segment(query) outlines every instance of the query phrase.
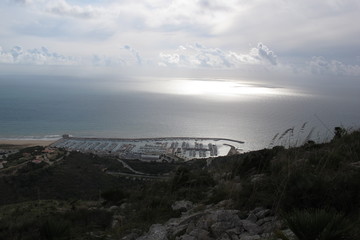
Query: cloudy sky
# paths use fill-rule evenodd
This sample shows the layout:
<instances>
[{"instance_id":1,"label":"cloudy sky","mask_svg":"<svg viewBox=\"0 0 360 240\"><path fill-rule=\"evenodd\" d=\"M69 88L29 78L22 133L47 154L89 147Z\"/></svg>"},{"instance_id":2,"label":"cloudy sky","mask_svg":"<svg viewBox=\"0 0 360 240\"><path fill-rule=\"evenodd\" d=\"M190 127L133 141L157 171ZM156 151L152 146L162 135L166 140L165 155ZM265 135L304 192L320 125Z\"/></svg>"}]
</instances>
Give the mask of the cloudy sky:
<instances>
[{"instance_id":1,"label":"cloudy sky","mask_svg":"<svg viewBox=\"0 0 360 240\"><path fill-rule=\"evenodd\" d=\"M43 66L67 66L78 68L85 66L91 68L112 67L118 71L131 67L156 69L164 71L187 69L194 70L198 69L222 72L227 71L252 72L273 72L278 73L360 77L360 26L360 0L324 0L320 1L308 0L295 1L283 0L163 0L1 0L0 5L0 68L15 71Z\"/></svg>"}]
</instances>

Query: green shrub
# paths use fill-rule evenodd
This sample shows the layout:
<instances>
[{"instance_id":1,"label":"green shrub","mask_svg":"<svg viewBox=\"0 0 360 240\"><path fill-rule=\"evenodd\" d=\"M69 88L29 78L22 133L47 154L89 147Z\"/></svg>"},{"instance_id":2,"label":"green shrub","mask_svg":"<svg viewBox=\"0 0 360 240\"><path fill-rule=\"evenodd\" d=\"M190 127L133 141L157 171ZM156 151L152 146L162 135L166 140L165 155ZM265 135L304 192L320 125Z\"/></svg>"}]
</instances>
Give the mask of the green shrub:
<instances>
[{"instance_id":1,"label":"green shrub","mask_svg":"<svg viewBox=\"0 0 360 240\"><path fill-rule=\"evenodd\" d=\"M327 172L322 174L318 174L310 169L305 168L303 169L293 169L286 182L286 186L283 191L280 203L282 210L286 211L290 211L294 209L321 208L327 207L330 208L334 208L339 211L344 212L347 214L357 213L359 208L360 194L360 171L350 170L334 172Z\"/></svg>"},{"instance_id":2,"label":"green shrub","mask_svg":"<svg viewBox=\"0 0 360 240\"><path fill-rule=\"evenodd\" d=\"M110 226L112 219L112 213L104 210L98 209L79 209L72 211L68 211L64 216L65 219L69 219L72 223L74 227L75 226L83 230L86 229L97 229L104 230L108 227Z\"/></svg>"},{"instance_id":3,"label":"green shrub","mask_svg":"<svg viewBox=\"0 0 360 240\"><path fill-rule=\"evenodd\" d=\"M197 171L193 171L191 172L188 168L184 167L179 167L176 171L171 181L171 187L172 191L176 191L181 188L191 188L208 187L213 186L215 183L212 177L207 171L203 170Z\"/></svg>"},{"instance_id":4,"label":"green shrub","mask_svg":"<svg viewBox=\"0 0 360 240\"><path fill-rule=\"evenodd\" d=\"M102 193L101 192L101 197L106 201L110 203L115 204L119 202L128 196L128 194L124 191L120 189L115 189L113 190L109 190Z\"/></svg>"},{"instance_id":5,"label":"green shrub","mask_svg":"<svg viewBox=\"0 0 360 240\"><path fill-rule=\"evenodd\" d=\"M345 240L349 240L356 239L351 235L351 231L355 225L345 218L344 214L337 212L333 210L319 209L308 209L306 210L296 210L288 214L285 214L284 217L289 227L299 240L338 240L342 239Z\"/></svg>"},{"instance_id":6,"label":"green shrub","mask_svg":"<svg viewBox=\"0 0 360 240\"><path fill-rule=\"evenodd\" d=\"M40 229L41 239L48 240L52 240L59 239L57 240L64 239L70 239L70 222L60 217L52 217L48 219L42 224L42 225Z\"/></svg>"}]
</instances>

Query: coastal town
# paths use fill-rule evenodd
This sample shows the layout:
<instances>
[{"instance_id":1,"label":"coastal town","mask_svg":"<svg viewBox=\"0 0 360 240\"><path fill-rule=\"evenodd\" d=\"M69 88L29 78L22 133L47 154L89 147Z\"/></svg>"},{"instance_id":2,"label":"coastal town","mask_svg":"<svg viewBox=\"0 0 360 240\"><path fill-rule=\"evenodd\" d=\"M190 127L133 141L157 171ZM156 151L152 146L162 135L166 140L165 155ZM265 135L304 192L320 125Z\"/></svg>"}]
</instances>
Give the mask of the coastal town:
<instances>
[{"instance_id":1,"label":"coastal town","mask_svg":"<svg viewBox=\"0 0 360 240\"><path fill-rule=\"evenodd\" d=\"M30 147L22 149L12 148L0 148L0 175L6 173L11 173L25 166L30 163L37 165L40 164L47 165L51 165L57 162L62 160L65 154L62 150L51 147L34 146L36 147Z\"/></svg>"},{"instance_id":2,"label":"coastal town","mask_svg":"<svg viewBox=\"0 0 360 240\"><path fill-rule=\"evenodd\" d=\"M65 134L61 138L54 142L47 144L43 143L43 146L33 145L20 145L4 144L0 145L0 175L10 175L15 174L19 171L29 171L36 166L41 167L46 167L61 161L72 152L77 152L87 154L93 154L102 157L110 157L118 162L130 172L126 173L115 171L109 171L108 174L121 174L127 177L131 176L136 177L140 174L141 178L145 176L143 172L135 170L128 164L132 161L140 161L144 163L177 163L186 162L195 159L211 159L215 157L237 154L242 151L240 147L245 142L223 138L205 138L183 137L151 138L93 138L75 137Z\"/></svg>"},{"instance_id":3,"label":"coastal town","mask_svg":"<svg viewBox=\"0 0 360 240\"><path fill-rule=\"evenodd\" d=\"M197 158L207 158L220 156L224 156L230 154L235 154L241 151L241 146L244 142L236 140L221 138L198 138L180 137L158 138L120 139L122 138L86 138L72 137L68 135L64 135L61 139L52 144L51 147L62 148L72 151L77 151L85 153L91 153L101 155L107 155L116 156L125 159L138 159L144 161L156 161L161 162L165 161L169 162L180 161L186 161Z\"/></svg>"}]
</instances>

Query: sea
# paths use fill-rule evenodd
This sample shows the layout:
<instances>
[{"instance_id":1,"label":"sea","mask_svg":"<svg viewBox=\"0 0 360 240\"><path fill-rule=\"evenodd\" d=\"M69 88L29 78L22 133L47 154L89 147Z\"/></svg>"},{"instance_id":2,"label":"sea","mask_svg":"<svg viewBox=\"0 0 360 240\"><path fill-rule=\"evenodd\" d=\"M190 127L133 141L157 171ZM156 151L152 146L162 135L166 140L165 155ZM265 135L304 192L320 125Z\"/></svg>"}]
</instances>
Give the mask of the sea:
<instances>
[{"instance_id":1,"label":"sea","mask_svg":"<svg viewBox=\"0 0 360 240\"><path fill-rule=\"evenodd\" d=\"M0 75L0 139L34 139L55 140L66 134L82 137L143 138L154 137L206 137L227 138L244 141L243 152L281 145L288 147L299 145L309 140L320 142L331 140L334 127L340 126L350 130L360 128L360 81L348 80L341 82L321 80L316 84L308 82L302 86L299 82L292 84L274 84L264 81L251 81L246 79L196 78L126 78L74 77L43 75Z\"/></svg>"}]
</instances>

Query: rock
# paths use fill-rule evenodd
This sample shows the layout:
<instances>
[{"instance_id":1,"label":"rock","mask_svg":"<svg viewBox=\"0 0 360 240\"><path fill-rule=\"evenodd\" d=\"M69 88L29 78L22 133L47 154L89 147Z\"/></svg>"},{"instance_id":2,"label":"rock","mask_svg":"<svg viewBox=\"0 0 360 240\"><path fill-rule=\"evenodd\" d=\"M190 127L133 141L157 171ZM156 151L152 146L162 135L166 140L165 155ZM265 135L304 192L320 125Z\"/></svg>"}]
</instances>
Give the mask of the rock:
<instances>
[{"instance_id":1,"label":"rock","mask_svg":"<svg viewBox=\"0 0 360 240\"><path fill-rule=\"evenodd\" d=\"M125 218L121 215L114 215L113 217L112 226L111 224L112 228L116 228L122 224L124 219Z\"/></svg>"},{"instance_id":2,"label":"rock","mask_svg":"<svg viewBox=\"0 0 360 240\"><path fill-rule=\"evenodd\" d=\"M295 234L289 229L284 229L286 230L281 230L281 231L287 238L291 239L295 239Z\"/></svg>"},{"instance_id":3,"label":"rock","mask_svg":"<svg viewBox=\"0 0 360 240\"><path fill-rule=\"evenodd\" d=\"M177 220L178 219L171 219L172 223L172 224L176 224L177 221L177 225L179 225L186 224L190 222L198 219L206 214L207 213L202 212L198 212L200 213L197 213L189 215L184 216Z\"/></svg>"},{"instance_id":4,"label":"rock","mask_svg":"<svg viewBox=\"0 0 360 240\"><path fill-rule=\"evenodd\" d=\"M272 222L276 220L276 217L272 216L274 217L267 217L263 218L264 222Z\"/></svg>"},{"instance_id":5,"label":"rock","mask_svg":"<svg viewBox=\"0 0 360 240\"><path fill-rule=\"evenodd\" d=\"M179 210L182 212L184 212L190 210L192 207L193 209L193 203L190 201L182 200L180 201L176 201L176 202L171 205L173 206L171 206L174 211Z\"/></svg>"},{"instance_id":6,"label":"rock","mask_svg":"<svg viewBox=\"0 0 360 240\"><path fill-rule=\"evenodd\" d=\"M182 224L184 225L174 226L174 227L170 229L170 233L169 235L173 237L181 236L181 235L185 234L188 227L188 225L186 224Z\"/></svg>"},{"instance_id":7,"label":"rock","mask_svg":"<svg viewBox=\"0 0 360 240\"><path fill-rule=\"evenodd\" d=\"M264 174L254 174L256 175L252 175L250 178L251 183L255 183L260 182L264 180L266 175Z\"/></svg>"},{"instance_id":8,"label":"rock","mask_svg":"<svg viewBox=\"0 0 360 240\"><path fill-rule=\"evenodd\" d=\"M193 236L191 236L187 234L184 235L178 238L175 239L177 240L198 240Z\"/></svg>"},{"instance_id":9,"label":"rock","mask_svg":"<svg viewBox=\"0 0 360 240\"><path fill-rule=\"evenodd\" d=\"M234 234L229 234L231 240L240 240L240 237L238 235Z\"/></svg>"},{"instance_id":10,"label":"rock","mask_svg":"<svg viewBox=\"0 0 360 240\"><path fill-rule=\"evenodd\" d=\"M192 211L187 211L183 213L181 217L168 220L165 224L162 225L158 224L152 225L146 234L138 238L140 240L166 240L170 239L181 240L196 240L200 239L209 240L256 240L261 239L261 234L263 236L271 234L272 230L278 226L280 222L276 217L269 215L271 214L270 210L262 208L257 208L250 212L246 219L241 220L239 216L240 212L237 210L229 210L219 209L217 205L209 205L201 211L197 213L192 213ZM190 206L191 202L183 201L179 201L173 204L173 209L184 209Z\"/></svg>"},{"instance_id":11,"label":"rock","mask_svg":"<svg viewBox=\"0 0 360 240\"><path fill-rule=\"evenodd\" d=\"M265 210L265 208L261 207L256 207L256 208L251 211L251 212L255 214L263 210Z\"/></svg>"},{"instance_id":12,"label":"rock","mask_svg":"<svg viewBox=\"0 0 360 240\"><path fill-rule=\"evenodd\" d=\"M216 239L218 240L232 240L232 239L227 233L223 233L219 238Z\"/></svg>"},{"instance_id":13,"label":"rock","mask_svg":"<svg viewBox=\"0 0 360 240\"><path fill-rule=\"evenodd\" d=\"M139 236L139 234L134 232L132 233L131 233L120 239L123 240L136 240Z\"/></svg>"},{"instance_id":14,"label":"rock","mask_svg":"<svg viewBox=\"0 0 360 240\"><path fill-rule=\"evenodd\" d=\"M217 222L213 224L212 224L210 228L212 233L217 237L221 236L225 231L234 227L232 223L230 222Z\"/></svg>"},{"instance_id":15,"label":"rock","mask_svg":"<svg viewBox=\"0 0 360 240\"><path fill-rule=\"evenodd\" d=\"M119 221L120 220L114 219L112 222L111 227L114 229L120 226Z\"/></svg>"},{"instance_id":16,"label":"rock","mask_svg":"<svg viewBox=\"0 0 360 240\"><path fill-rule=\"evenodd\" d=\"M166 227L160 224L155 224L151 226L148 233L145 235L137 239L140 240L168 240L167 236L167 232Z\"/></svg>"},{"instance_id":17,"label":"rock","mask_svg":"<svg viewBox=\"0 0 360 240\"><path fill-rule=\"evenodd\" d=\"M276 218L274 217L265 217L267 218L262 218L257 221L256 224L260 226L261 226L265 223L268 222L272 222L276 220Z\"/></svg>"},{"instance_id":18,"label":"rock","mask_svg":"<svg viewBox=\"0 0 360 240\"><path fill-rule=\"evenodd\" d=\"M243 226L244 229L251 235L260 234L262 233L262 229L256 224L248 220L241 220L241 222Z\"/></svg>"},{"instance_id":19,"label":"rock","mask_svg":"<svg viewBox=\"0 0 360 240\"><path fill-rule=\"evenodd\" d=\"M218 210L214 212L209 216L209 221L207 222L213 222L210 226L211 231L214 235L215 237L219 237L225 232L228 230L233 229L235 233L236 232L240 232L239 233L243 231L242 224L242 223L238 215L238 211L234 210Z\"/></svg>"},{"instance_id":20,"label":"rock","mask_svg":"<svg viewBox=\"0 0 360 240\"><path fill-rule=\"evenodd\" d=\"M215 207L218 208L225 208L233 205L234 204L232 200L228 199L227 200L223 200L216 204Z\"/></svg>"},{"instance_id":21,"label":"rock","mask_svg":"<svg viewBox=\"0 0 360 240\"><path fill-rule=\"evenodd\" d=\"M239 224L241 223L238 215L239 211L237 210L217 210L212 213L213 216L215 221L226 222L224 221L228 222L230 221L235 222Z\"/></svg>"},{"instance_id":22,"label":"rock","mask_svg":"<svg viewBox=\"0 0 360 240\"><path fill-rule=\"evenodd\" d=\"M191 232L195 229L196 229L195 222L193 221L189 223L186 230L186 233L190 233Z\"/></svg>"},{"instance_id":23,"label":"rock","mask_svg":"<svg viewBox=\"0 0 360 240\"><path fill-rule=\"evenodd\" d=\"M255 214L258 219L259 219L269 216L271 214L271 210L269 209L264 209L266 210L262 210L258 212Z\"/></svg>"},{"instance_id":24,"label":"rock","mask_svg":"<svg viewBox=\"0 0 360 240\"><path fill-rule=\"evenodd\" d=\"M237 227L230 229L226 230L227 233L231 235L240 235L244 230L242 227L238 226Z\"/></svg>"},{"instance_id":25,"label":"rock","mask_svg":"<svg viewBox=\"0 0 360 240\"><path fill-rule=\"evenodd\" d=\"M256 223L258 226L262 226L265 222L264 219L261 219L256 222Z\"/></svg>"},{"instance_id":26,"label":"rock","mask_svg":"<svg viewBox=\"0 0 360 240\"><path fill-rule=\"evenodd\" d=\"M130 204L126 203L122 203L120 206L120 209L123 210L127 208L127 206L128 208Z\"/></svg>"},{"instance_id":27,"label":"rock","mask_svg":"<svg viewBox=\"0 0 360 240\"><path fill-rule=\"evenodd\" d=\"M261 226L262 229L264 233L268 233L272 232L275 228L275 226L274 222L267 222Z\"/></svg>"},{"instance_id":28,"label":"rock","mask_svg":"<svg viewBox=\"0 0 360 240\"><path fill-rule=\"evenodd\" d=\"M201 229L195 229L188 234L189 235L195 237L195 239L201 239L205 240L210 239L209 232L205 230Z\"/></svg>"},{"instance_id":29,"label":"rock","mask_svg":"<svg viewBox=\"0 0 360 240\"><path fill-rule=\"evenodd\" d=\"M206 230L210 228L210 224L213 224L213 221L211 221L205 216L201 218L196 222L196 227L199 228L204 229Z\"/></svg>"},{"instance_id":30,"label":"rock","mask_svg":"<svg viewBox=\"0 0 360 240\"><path fill-rule=\"evenodd\" d=\"M248 220L254 223L256 223L256 222L258 218L254 213L250 213L246 220Z\"/></svg>"},{"instance_id":31,"label":"rock","mask_svg":"<svg viewBox=\"0 0 360 240\"><path fill-rule=\"evenodd\" d=\"M117 211L119 208L118 206L112 206L108 208L108 211L113 212Z\"/></svg>"},{"instance_id":32,"label":"rock","mask_svg":"<svg viewBox=\"0 0 360 240\"><path fill-rule=\"evenodd\" d=\"M243 235L245 236L241 236L240 239L241 240L257 240L262 238L258 235Z\"/></svg>"}]
</instances>

